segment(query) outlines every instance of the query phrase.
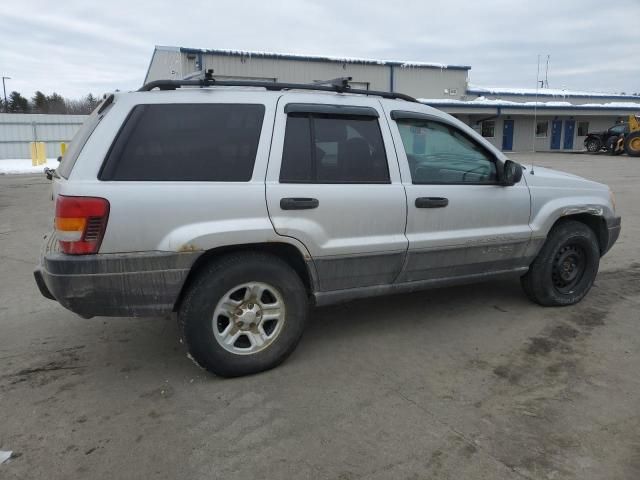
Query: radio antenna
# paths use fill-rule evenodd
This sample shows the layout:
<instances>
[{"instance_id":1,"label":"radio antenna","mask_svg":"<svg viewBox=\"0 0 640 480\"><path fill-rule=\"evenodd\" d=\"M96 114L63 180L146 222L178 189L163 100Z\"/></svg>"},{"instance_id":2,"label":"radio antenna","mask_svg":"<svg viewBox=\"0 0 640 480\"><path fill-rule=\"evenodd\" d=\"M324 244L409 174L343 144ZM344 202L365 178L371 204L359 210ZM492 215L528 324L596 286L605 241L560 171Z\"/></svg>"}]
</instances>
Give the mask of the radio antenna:
<instances>
[{"instance_id":1,"label":"radio antenna","mask_svg":"<svg viewBox=\"0 0 640 480\"><path fill-rule=\"evenodd\" d=\"M550 54L547 54L546 64L545 77L545 84L546 88L549 88L548 77L549 66L550 60Z\"/></svg>"},{"instance_id":2,"label":"radio antenna","mask_svg":"<svg viewBox=\"0 0 640 480\"><path fill-rule=\"evenodd\" d=\"M539 78L540 70L540 54L538 54L537 61L537 68L536 87L534 107L533 137L532 145L533 153L534 153L532 161L531 170L531 175L535 174L534 167L535 154L536 150L537 128L537 113L538 95L538 91L540 82Z\"/></svg>"}]
</instances>

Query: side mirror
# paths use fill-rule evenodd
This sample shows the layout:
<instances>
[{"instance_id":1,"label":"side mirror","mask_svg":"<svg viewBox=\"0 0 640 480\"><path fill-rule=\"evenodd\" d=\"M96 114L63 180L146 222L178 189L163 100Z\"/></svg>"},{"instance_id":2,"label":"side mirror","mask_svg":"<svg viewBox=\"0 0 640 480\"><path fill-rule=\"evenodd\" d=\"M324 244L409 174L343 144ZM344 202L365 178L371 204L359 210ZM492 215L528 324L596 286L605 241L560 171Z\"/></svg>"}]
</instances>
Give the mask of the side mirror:
<instances>
[{"instance_id":1,"label":"side mirror","mask_svg":"<svg viewBox=\"0 0 640 480\"><path fill-rule=\"evenodd\" d=\"M504 164L503 168L502 185L505 186L512 186L518 183L522 179L523 170L521 165L511 160L507 160Z\"/></svg>"}]
</instances>

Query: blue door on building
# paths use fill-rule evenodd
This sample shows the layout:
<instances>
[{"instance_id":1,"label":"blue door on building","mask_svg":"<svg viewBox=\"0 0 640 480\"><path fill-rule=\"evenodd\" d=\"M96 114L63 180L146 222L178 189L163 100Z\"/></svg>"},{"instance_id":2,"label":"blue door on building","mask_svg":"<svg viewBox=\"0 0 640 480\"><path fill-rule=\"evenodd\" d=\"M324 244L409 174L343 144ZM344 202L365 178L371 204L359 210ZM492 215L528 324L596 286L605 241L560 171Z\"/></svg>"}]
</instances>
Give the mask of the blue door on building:
<instances>
[{"instance_id":1,"label":"blue door on building","mask_svg":"<svg viewBox=\"0 0 640 480\"><path fill-rule=\"evenodd\" d=\"M511 151L513 148L514 124L514 120L505 119L503 123L503 132L502 151Z\"/></svg>"},{"instance_id":2,"label":"blue door on building","mask_svg":"<svg viewBox=\"0 0 640 480\"><path fill-rule=\"evenodd\" d=\"M562 129L562 120L557 119L552 121L551 144L551 149L560 149Z\"/></svg>"},{"instance_id":3,"label":"blue door on building","mask_svg":"<svg viewBox=\"0 0 640 480\"><path fill-rule=\"evenodd\" d=\"M567 150L573 150L574 138L575 124L575 120L565 120L564 127L564 141L563 148Z\"/></svg>"}]
</instances>

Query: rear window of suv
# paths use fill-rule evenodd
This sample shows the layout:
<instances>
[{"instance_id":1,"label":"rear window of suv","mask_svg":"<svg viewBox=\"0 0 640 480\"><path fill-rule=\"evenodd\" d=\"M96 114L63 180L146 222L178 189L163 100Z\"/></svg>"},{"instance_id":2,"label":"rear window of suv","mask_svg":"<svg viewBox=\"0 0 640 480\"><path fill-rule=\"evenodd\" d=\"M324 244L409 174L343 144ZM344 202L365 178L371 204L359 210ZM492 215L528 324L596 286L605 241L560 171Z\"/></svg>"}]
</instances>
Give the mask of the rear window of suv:
<instances>
[{"instance_id":1,"label":"rear window of suv","mask_svg":"<svg viewBox=\"0 0 640 480\"><path fill-rule=\"evenodd\" d=\"M111 148L99 177L102 180L129 181L249 181L252 176L265 110L264 105L252 104L149 104L135 106Z\"/></svg>"}]
</instances>

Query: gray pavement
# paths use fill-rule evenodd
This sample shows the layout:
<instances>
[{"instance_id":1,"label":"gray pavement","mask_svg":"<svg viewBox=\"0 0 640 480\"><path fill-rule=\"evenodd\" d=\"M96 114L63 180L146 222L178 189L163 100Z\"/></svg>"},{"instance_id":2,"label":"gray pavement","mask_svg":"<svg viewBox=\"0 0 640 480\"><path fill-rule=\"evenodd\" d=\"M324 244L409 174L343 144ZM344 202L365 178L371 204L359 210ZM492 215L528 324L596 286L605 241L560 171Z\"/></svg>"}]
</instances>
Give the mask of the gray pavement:
<instances>
[{"instance_id":1,"label":"gray pavement","mask_svg":"<svg viewBox=\"0 0 640 480\"><path fill-rule=\"evenodd\" d=\"M187 359L173 318L83 320L38 294L31 275L43 235L53 221L48 182L41 176L0 176L0 450L14 450L16 457L0 466L0 479L260 478L285 479L640 479L640 217L640 159L577 154L513 155L516 160L557 168L610 184L615 192L624 227L619 242L603 260L596 286L578 306L549 310L528 302L516 282L504 281L368 300L316 310L299 348L285 364L271 372L227 381L202 372Z\"/></svg>"}]
</instances>

